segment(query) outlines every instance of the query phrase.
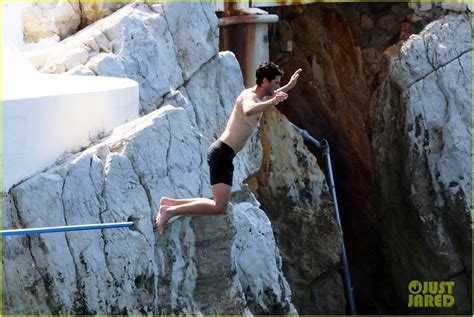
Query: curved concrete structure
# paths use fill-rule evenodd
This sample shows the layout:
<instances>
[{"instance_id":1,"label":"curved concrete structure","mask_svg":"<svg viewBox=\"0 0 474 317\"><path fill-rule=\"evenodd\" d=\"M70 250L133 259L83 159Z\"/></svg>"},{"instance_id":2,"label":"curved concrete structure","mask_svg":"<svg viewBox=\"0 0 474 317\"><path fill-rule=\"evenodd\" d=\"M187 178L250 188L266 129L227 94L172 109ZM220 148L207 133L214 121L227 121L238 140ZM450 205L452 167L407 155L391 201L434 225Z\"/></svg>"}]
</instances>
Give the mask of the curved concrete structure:
<instances>
[{"instance_id":1,"label":"curved concrete structure","mask_svg":"<svg viewBox=\"0 0 474 317\"><path fill-rule=\"evenodd\" d=\"M5 192L15 184L39 172L51 164L65 152L78 150L87 145L101 133L111 131L114 127L139 117L138 83L129 79L106 77L59 75L48 75L37 72L8 41L3 41L2 124L2 188Z\"/></svg>"}]
</instances>

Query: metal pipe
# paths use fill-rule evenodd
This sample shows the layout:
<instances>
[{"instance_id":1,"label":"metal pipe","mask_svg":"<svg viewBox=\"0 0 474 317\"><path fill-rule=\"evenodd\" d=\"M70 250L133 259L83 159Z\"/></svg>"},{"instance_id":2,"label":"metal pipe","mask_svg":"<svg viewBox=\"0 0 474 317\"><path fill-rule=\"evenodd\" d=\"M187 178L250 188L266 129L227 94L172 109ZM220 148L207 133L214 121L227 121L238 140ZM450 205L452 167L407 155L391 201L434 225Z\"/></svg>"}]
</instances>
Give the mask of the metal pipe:
<instances>
[{"instance_id":1,"label":"metal pipe","mask_svg":"<svg viewBox=\"0 0 474 317\"><path fill-rule=\"evenodd\" d=\"M71 231L92 230L106 229L119 228L129 228L133 226L135 222L120 222L116 223L91 224L81 225L62 226L54 227L33 228L25 229L21 229L5 230L1 231L2 237L9 236L26 235L46 233L50 233Z\"/></svg>"},{"instance_id":2,"label":"metal pipe","mask_svg":"<svg viewBox=\"0 0 474 317\"><path fill-rule=\"evenodd\" d=\"M318 140L312 137L306 130L302 129L290 122L290 123L302 136L304 140L312 144L322 151L323 156L325 159L327 171L327 180L333 201L337 221L340 229L340 233L342 237L342 246L341 255L343 266L343 280L346 298L348 303L350 314L355 315L356 313L356 309L351 280L348 261L345 248L343 231L339 211L332 169L329 144L326 139Z\"/></svg>"},{"instance_id":3,"label":"metal pipe","mask_svg":"<svg viewBox=\"0 0 474 317\"><path fill-rule=\"evenodd\" d=\"M279 18L277 15L269 14L265 15L248 15L232 16L228 16L220 18L218 24L219 27L224 26L239 24L246 24L269 23L274 23L278 22Z\"/></svg>"},{"instance_id":4,"label":"metal pipe","mask_svg":"<svg viewBox=\"0 0 474 317\"><path fill-rule=\"evenodd\" d=\"M239 9L240 2L225 2L225 16L219 19L219 51L230 51L234 53L239 63L242 73L245 87L248 88L255 85L255 71L262 62L269 60L268 24L277 22L279 18L277 15L269 14L262 14L266 11L259 10L257 15L254 10L249 10Z\"/></svg>"}]
</instances>

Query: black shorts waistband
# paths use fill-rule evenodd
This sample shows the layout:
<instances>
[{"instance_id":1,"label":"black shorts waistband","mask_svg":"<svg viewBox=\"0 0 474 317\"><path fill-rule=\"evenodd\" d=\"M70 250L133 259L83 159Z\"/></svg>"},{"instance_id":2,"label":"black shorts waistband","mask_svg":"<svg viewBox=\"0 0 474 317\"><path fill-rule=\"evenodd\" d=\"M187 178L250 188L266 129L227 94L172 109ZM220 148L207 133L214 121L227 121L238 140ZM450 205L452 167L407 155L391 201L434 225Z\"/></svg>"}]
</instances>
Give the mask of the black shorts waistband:
<instances>
[{"instance_id":1,"label":"black shorts waistband","mask_svg":"<svg viewBox=\"0 0 474 317\"><path fill-rule=\"evenodd\" d=\"M232 157L232 158L236 156L236 154L231 146L218 139L212 143L209 147L210 152L211 151L215 149L218 149L224 152L227 157L227 155Z\"/></svg>"}]
</instances>

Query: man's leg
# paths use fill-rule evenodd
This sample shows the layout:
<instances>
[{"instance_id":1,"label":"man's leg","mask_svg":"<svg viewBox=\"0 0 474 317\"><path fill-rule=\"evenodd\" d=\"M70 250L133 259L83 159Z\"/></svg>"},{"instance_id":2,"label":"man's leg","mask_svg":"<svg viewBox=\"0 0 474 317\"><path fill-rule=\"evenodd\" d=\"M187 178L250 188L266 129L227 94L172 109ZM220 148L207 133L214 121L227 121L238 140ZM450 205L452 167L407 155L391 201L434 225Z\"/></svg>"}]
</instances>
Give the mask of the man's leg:
<instances>
[{"instance_id":1,"label":"man's leg","mask_svg":"<svg viewBox=\"0 0 474 317\"><path fill-rule=\"evenodd\" d=\"M211 186L213 194L213 199L209 199L205 198L193 200L185 204L170 206L164 205L160 206L160 211L157 216L156 224L161 234L163 233L166 227L167 222L173 217L180 215L198 216L203 215L220 215L226 212L230 200L231 190L231 186L223 183L219 183Z\"/></svg>"},{"instance_id":2,"label":"man's leg","mask_svg":"<svg viewBox=\"0 0 474 317\"><path fill-rule=\"evenodd\" d=\"M201 200L205 200L208 198L201 198L203 197L195 198L179 199L175 199L167 197L162 197L160 200L160 206L164 205L169 206L175 206L184 204L189 203L195 201Z\"/></svg>"}]
</instances>

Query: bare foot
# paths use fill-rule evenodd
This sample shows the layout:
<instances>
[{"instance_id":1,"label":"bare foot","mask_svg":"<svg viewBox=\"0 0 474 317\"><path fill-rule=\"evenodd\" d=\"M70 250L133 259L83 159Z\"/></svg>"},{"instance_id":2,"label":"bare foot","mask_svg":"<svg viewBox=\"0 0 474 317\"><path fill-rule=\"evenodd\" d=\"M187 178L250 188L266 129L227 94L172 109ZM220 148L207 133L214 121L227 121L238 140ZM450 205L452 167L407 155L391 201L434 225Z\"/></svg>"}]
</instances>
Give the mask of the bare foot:
<instances>
[{"instance_id":1,"label":"bare foot","mask_svg":"<svg viewBox=\"0 0 474 317\"><path fill-rule=\"evenodd\" d=\"M166 228L166 225L171 217L172 217L172 214L168 210L169 206L163 205L161 205L156 220L156 225L161 235L162 234L163 234Z\"/></svg>"}]
</instances>

